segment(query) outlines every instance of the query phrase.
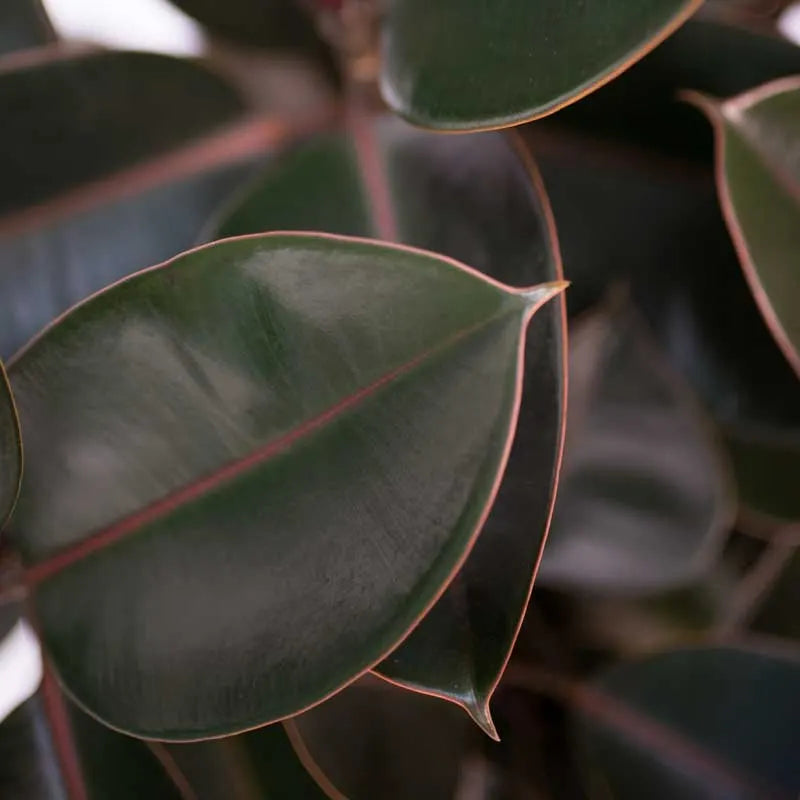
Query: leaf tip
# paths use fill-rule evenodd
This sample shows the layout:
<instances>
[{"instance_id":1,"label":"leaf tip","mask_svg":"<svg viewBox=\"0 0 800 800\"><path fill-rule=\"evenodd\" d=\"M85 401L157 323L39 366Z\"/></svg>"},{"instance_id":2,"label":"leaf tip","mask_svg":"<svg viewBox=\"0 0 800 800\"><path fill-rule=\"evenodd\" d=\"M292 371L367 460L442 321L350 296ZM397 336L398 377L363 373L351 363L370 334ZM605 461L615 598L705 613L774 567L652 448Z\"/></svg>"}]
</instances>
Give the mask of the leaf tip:
<instances>
[{"instance_id":1,"label":"leaf tip","mask_svg":"<svg viewBox=\"0 0 800 800\"><path fill-rule=\"evenodd\" d=\"M524 300L526 308L532 314L547 302L563 292L570 285L570 281L558 280L522 289L518 291L519 296Z\"/></svg>"},{"instance_id":2,"label":"leaf tip","mask_svg":"<svg viewBox=\"0 0 800 800\"><path fill-rule=\"evenodd\" d=\"M493 721L489 707L488 701L481 701L476 699L473 702L465 703L464 708L471 718L482 731L494 741L499 742L500 738Z\"/></svg>"}]
</instances>

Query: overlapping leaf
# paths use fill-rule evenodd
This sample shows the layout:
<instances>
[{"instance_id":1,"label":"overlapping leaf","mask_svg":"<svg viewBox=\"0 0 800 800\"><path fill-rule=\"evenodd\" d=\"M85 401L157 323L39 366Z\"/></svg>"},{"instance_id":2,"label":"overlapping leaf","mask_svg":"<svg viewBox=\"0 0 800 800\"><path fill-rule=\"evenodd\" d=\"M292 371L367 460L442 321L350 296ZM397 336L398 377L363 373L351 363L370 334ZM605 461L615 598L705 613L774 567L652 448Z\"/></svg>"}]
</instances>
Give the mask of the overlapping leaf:
<instances>
[{"instance_id":1,"label":"overlapping leaf","mask_svg":"<svg viewBox=\"0 0 800 800\"><path fill-rule=\"evenodd\" d=\"M727 467L711 428L689 390L661 358L633 309L618 301L582 321L572 339L570 363L571 389L568 437L563 479L549 542L544 554L539 578L544 584L605 593L652 593L690 582L706 569L717 554L734 514L733 497L727 479Z\"/></svg>"},{"instance_id":2,"label":"overlapping leaf","mask_svg":"<svg viewBox=\"0 0 800 800\"><path fill-rule=\"evenodd\" d=\"M515 426L522 380L524 331L530 313L564 287L555 283L528 290L510 290L452 262L415 251L350 239L283 234L226 241L194 251L158 268L142 272L83 303L25 348L9 370L26 442L26 472L12 534L27 563L44 641L67 688L92 712L118 728L151 737L190 739L240 730L289 716L323 699L384 657L429 609L470 550L496 492Z\"/></svg>"},{"instance_id":3,"label":"overlapping leaf","mask_svg":"<svg viewBox=\"0 0 800 800\"><path fill-rule=\"evenodd\" d=\"M304 761L309 772L330 797L352 800L435 800L456 797L466 783L470 758L480 755L480 741L476 742L477 730L470 725L468 718L451 705L418 694L410 695L373 679L355 684L320 706L285 723L296 751Z\"/></svg>"},{"instance_id":4,"label":"overlapping leaf","mask_svg":"<svg viewBox=\"0 0 800 800\"><path fill-rule=\"evenodd\" d=\"M395 0L388 4L382 69L383 95L392 108L413 122L426 127L455 130L509 126L548 114L574 101L616 76L679 26L699 5L699 0L654 0L599 2L592 0L574 8L556 0L513 0L499 4L473 0Z\"/></svg>"},{"instance_id":5,"label":"overlapping leaf","mask_svg":"<svg viewBox=\"0 0 800 800\"><path fill-rule=\"evenodd\" d=\"M717 176L722 207L752 292L769 327L787 359L800 377L800 316L797 312L800 304L800 232L800 78L791 78L771 83L724 102L717 102L701 95L688 95L708 113L717 133Z\"/></svg>"},{"instance_id":6,"label":"overlapping leaf","mask_svg":"<svg viewBox=\"0 0 800 800\"><path fill-rule=\"evenodd\" d=\"M645 785L650 798L669 800L676 798L753 798L795 798L800 788L800 766L797 759L797 731L800 727L800 706L792 700L800 695L800 654L795 650L770 652L738 647L702 647L672 651L614 667L587 689L573 696L580 720L580 735L591 757L592 772L618 799L639 798Z\"/></svg>"},{"instance_id":7,"label":"overlapping leaf","mask_svg":"<svg viewBox=\"0 0 800 800\"><path fill-rule=\"evenodd\" d=\"M283 228L318 229L343 233L382 235L453 256L508 284L519 286L560 278L556 243L550 230L547 203L536 182L502 134L447 139L415 131L397 120L358 121L349 133L316 138L271 164L264 177L229 208L220 223L217 236ZM562 310L556 302L534 317L526 353L527 367L520 420L506 475L476 548L452 586L404 644L379 668L381 673L412 688L439 694L464 705L486 730L493 733L487 704L511 650L524 610L549 517L562 438L563 392Z\"/></svg>"},{"instance_id":8,"label":"overlapping leaf","mask_svg":"<svg viewBox=\"0 0 800 800\"><path fill-rule=\"evenodd\" d=\"M0 136L0 164L4 178L0 190L0 354L7 357L44 324L82 298L131 271L165 259L192 244L210 212L286 132L285 126L261 119L243 121L244 105L235 90L203 65L146 53L84 53L80 55L55 50L27 60L23 69L0 71L0 102L8 111Z\"/></svg>"}]
</instances>

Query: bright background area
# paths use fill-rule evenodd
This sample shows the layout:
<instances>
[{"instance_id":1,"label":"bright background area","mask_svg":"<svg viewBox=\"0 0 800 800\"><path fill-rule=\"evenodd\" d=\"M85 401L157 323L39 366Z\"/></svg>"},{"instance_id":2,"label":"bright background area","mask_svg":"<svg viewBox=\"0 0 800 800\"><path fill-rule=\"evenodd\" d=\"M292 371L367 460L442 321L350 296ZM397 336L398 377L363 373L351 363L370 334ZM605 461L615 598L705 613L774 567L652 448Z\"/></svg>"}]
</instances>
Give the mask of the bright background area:
<instances>
[{"instance_id":1,"label":"bright background area","mask_svg":"<svg viewBox=\"0 0 800 800\"><path fill-rule=\"evenodd\" d=\"M90 40L119 49L149 50L166 53L185 55L196 55L202 52L205 43L202 29L189 17L165 0L42 0L57 31L65 38Z\"/></svg>"}]
</instances>

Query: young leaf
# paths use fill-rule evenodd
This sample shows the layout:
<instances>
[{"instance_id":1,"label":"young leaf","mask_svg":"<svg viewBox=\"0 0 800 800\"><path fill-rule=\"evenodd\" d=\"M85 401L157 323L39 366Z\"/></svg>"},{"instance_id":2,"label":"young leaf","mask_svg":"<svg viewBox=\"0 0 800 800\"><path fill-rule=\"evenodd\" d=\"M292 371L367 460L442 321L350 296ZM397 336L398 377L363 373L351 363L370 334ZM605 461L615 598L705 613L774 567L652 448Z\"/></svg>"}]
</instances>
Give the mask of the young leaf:
<instances>
[{"instance_id":1,"label":"young leaf","mask_svg":"<svg viewBox=\"0 0 800 800\"><path fill-rule=\"evenodd\" d=\"M52 26L39 0L4 0L0 10L0 56L19 50L27 49L48 43L54 40L55 36Z\"/></svg>"},{"instance_id":2,"label":"young leaf","mask_svg":"<svg viewBox=\"0 0 800 800\"><path fill-rule=\"evenodd\" d=\"M44 51L17 71L0 71L0 96L7 107L15 109L0 133L4 178L0 191L0 355L9 356L46 323L78 301L135 269L164 260L193 244L208 215L287 132L286 126L264 118L243 120L244 108L235 90L200 65L145 53L85 53L77 57L64 50Z\"/></svg>"},{"instance_id":3,"label":"young leaf","mask_svg":"<svg viewBox=\"0 0 800 800\"><path fill-rule=\"evenodd\" d=\"M800 250L800 78L789 78L771 83L721 103L693 93L686 94L707 113L716 130L717 176L720 199L727 223L751 289L762 313L781 350L800 377L800 276L798 257Z\"/></svg>"},{"instance_id":4,"label":"young leaf","mask_svg":"<svg viewBox=\"0 0 800 800\"><path fill-rule=\"evenodd\" d=\"M456 258L509 285L521 286L560 279L561 268L547 201L532 165L526 166L502 134L450 138L419 132L395 119L357 120L349 132L317 138L272 163L261 180L227 210L217 234L226 235L284 228L318 229L351 234L383 235ZM407 639L378 669L380 674L413 689L435 694L463 705L490 735L495 735L487 706L512 648L524 612L549 519L563 434L563 304L553 303L535 316L526 348L526 373L518 430L503 483L475 550L444 596Z\"/></svg>"},{"instance_id":5,"label":"young leaf","mask_svg":"<svg viewBox=\"0 0 800 800\"><path fill-rule=\"evenodd\" d=\"M26 439L26 472L12 534L25 559L44 641L63 682L78 701L112 726L147 737L189 739L239 731L292 715L324 699L373 665L395 647L437 599L467 556L492 504L510 448L520 400L526 322L537 308L564 288L562 282L513 291L453 261L416 250L324 235L275 234L218 242L131 277L82 303L28 345L9 369Z\"/></svg>"},{"instance_id":6,"label":"young leaf","mask_svg":"<svg viewBox=\"0 0 800 800\"><path fill-rule=\"evenodd\" d=\"M797 759L797 732L800 728L800 705L790 699L800 697L800 652L787 646L784 653L723 646L676 650L614 667L574 698L581 736L596 771L616 798L639 798L645 785L649 796L658 800L724 798L759 799L795 798L800 790L800 766Z\"/></svg>"},{"instance_id":7,"label":"young leaf","mask_svg":"<svg viewBox=\"0 0 800 800\"><path fill-rule=\"evenodd\" d=\"M583 320L572 337L570 359L570 412L563 480L549 540L538 577L543 584L602 593L652 593L684 585L700 576L716 556L735 515L733 492L728 480L728 468L711 427L689 389L663 359L634 311L621 300Z\"/></svg>"},{"instance_id":8,"label":"young leaf","mask_svg":"<svg viewBox=\"0 0 800 800\"><path fill-rule=\"evenodd\" d=\"M16 501L19 491L22 472L22 450L17 413L6 373L1 361L0 363L0 531L2 531Z\"/></svg>"},{"instance_id":9,"label":"young leaf","mask_svg":"<svg viewBox=\"0 0 800 800\"><path fill-rule=\"evenodd\" d=\"M519 124L553 112L611 80L674 31L700 4L700 0L641 0L635 4L622 0L584 2L578 9L557 0L511 0L500 5L479 0L398 0L389 4L385 26L382 84L383 94L390 107L414 123L431 128L458 130L496 128Z\"/></svg>"},{"instance_id":10,"label":"young leaf","mask_svg":"<svg viewBox=\"0 0 800 800\"><path fill-rule=\"evenodd\" d=\"M296 752L319 785L325 789L327 797L351 800L374 800L378 798L397 800L437 800L459 796L459 787L468 757L481 747L480 735L465 716L453 706L419 694L411 695L374 679L357 683L316 708L284 723Z\"/></svg>"}]
</instances>

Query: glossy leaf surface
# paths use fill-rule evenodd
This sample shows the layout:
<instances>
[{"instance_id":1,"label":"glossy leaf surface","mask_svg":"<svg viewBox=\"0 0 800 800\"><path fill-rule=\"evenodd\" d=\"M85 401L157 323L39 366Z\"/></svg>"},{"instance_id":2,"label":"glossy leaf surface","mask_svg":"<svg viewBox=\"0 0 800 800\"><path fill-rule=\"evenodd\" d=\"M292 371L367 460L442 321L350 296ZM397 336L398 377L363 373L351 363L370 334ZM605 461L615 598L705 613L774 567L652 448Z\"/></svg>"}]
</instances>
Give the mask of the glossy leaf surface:
<instances>
[{"instance_id":1,"label":"glossy leaf surface","mask_svg":"<svg viewBox=\"0 0 800 800\"><path fill-rule=\"evenodd\" d=\"M54 39L54 32L41 4L40 0L4 0L0 9L0 56L18 50L25 49L48 43Z\"/></svg>"},{"instance_id":2,"label":"glossy leaf surface","mask_svg":"<svg viewBox=\"0 0 800 800\"><path fill-rule=\"evenodd\" d=\"M68 307L133 270L167 259L194 243L207 217L287 131L283 125L263 120L239 121L243 108L235 91L202 66L145 54L105 53L71 58L67 54L35 63L21 71L0 74L0 91L22 109L0 135L5 146L4 181L0 189L0 204L7 212L0 216L0 356L8 357L34 333Z\"/></svg>"},{"instance_id":3,"label":"glossy leaf surface","mask_svg":"<svg viewBox=\"0 0 800 800\"><path fill-rule=\"evenodd\" d=\"M507 457L518 411L525 327L530 313L564 286L512 291L457 264L416 251L333 237L286 234L238 239L206 247L130 278L83 303L38 338L16 359L10 373L26 439L26 472L12 533L28 565L44 639L64 684L82 704L119 729L154 737L187 739L244 729L292 714L323 699L379 660L403 638L451 579L481 528Z\"/></svg>"},{"instance_id":4,"label":"glossy leaf surface","mask_svg":"<svg viewBox=\"0 0 800 800\"><path fill-rule=\"evenodd\" d=\"M419 694L410 695L386 684L361 681L320 706L285 723L297 753L301 756L309 772L327 791L327 796L357 800L435 800L457 797L469 756L480 752L480 735L465 716L453 706Z\"/></svg>"},{"instance_id":5,"label":"glossy leaf surface","mask_svg":"<svg viewBox=\"0 0 800 800\"><path fill-rule=\"evenodd\" d=\"M612 668L592 686L589 694L579 697L580 731L595 769L615 796L624 800L641 797L642 787L656 800L729 798L794 798L800 788L800 766L797 759L797 731L800 727L800 705L790 699L800 697L800 654L794 650L773 653L730 647L708 647L668 652Z\"/></svg>"},{"instance_id":6,"label":"glossy leaf surface","mask_svg":"<svg viewBox=\"0 0 800 800\"><path fill-rule=\"evenodd\" d=\"M563 478L550 537L543 556L539 579L543 584L606 593L651 593L687 583L698 576L717 554L734 514L733 494L727 482L727 467L708 421L683 380L664 362L635 312L623 302L617 302L578 323L572 337L570 357L570 414Z\"/></svg>"},{"instance_id":7,"label":"glossy leaf surface","mask_svg":"<svg viewBox=\"0 0 800 800\"><path fill-rule=\"evenodd\" d=\"M556 242L548 224L547 202L508 140L501 133L449 138L415 131L400 121L385 119L371 127L362 122L353 132L316 138L273 163L259 182L226 212L217 236L289 228L387 236L454 257L509 285L522 286L557 279L561 274ZM503 483L476 547L453 585L399 649L378 668L382 674L413 688L435 693L463 704L489 732L488 701L511 649L524 610L549 517L563 432L563 373L562 300L546 306L532 321L526 351L526 372L519 425Z\"/></svg>"},{"instance_id":8,"label":"glossy leaf surface","mask_svg":"<svg viewBox=\"0 0 800 800\"><path fill-rule=\"evenodd\" d=\"M12 510L18 494L22 469L22 454L18 418L7 377L3 364L0 361L0 530L2 530Z\"/></svg>"},{"instance_id":9,"label":"glossy leaf surface","mask_svg":"<svg viewBox=\"0 0 800 800\"><path fill-rule=\"evenodd\" d=\"M761 311L782 351L800 377L800 255L800 105L800 79L790 78L767 85L722 103L698 97L697 102L706 110L717 131L717 174L721 203L746 276Z\"/></svg>"},{"instance_id":10,"label":"glossy leaf surface","mask_svg":"<svg viewBox=\"0 0 800 800\"><path fill-rule=\"evenodd\" d=\"M606 2L590 0L575 8L556 0L509 0L500 4L471 0L439 0L434 4L419 0L394 0L389 5L385 25L382 85L384 98L393 109L416 124L432 128L463 130L513 125L548 114L572 102L606 82L643 55L677 27L699 6L698 0L642 0L634 4L621 0Z\"/></svg>"}]
</instances>

